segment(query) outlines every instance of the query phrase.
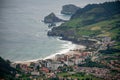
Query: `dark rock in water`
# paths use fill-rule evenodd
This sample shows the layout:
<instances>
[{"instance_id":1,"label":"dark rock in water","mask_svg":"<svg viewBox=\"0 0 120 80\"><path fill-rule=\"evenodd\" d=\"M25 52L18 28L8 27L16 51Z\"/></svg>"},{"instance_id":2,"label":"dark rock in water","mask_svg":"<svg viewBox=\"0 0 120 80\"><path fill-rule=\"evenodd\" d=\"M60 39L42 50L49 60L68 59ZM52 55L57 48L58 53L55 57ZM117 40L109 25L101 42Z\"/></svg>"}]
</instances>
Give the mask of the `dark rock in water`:
<instances>
[{"instance_id":1,"label":"dark rock in water","mask_svg":"<svg viewBox=\"0 0 120 80\"><path fill-rule=\"evenodd\" d=\"M62 13L63 14L70 15L74 14L79 8L80 10L80 8L72 4L67 4L69 5L64 5L62 8L61 14Z\"/></svg>"},{"instance_id":2,"label":"dark rock in water","mask_svg":"<svg viewBox=\"0 0 120 80\"><path fill-rule=\"evenodd\" d=\"M49 15L44 18L44 22L47 23L52 23L52 24L56 22L60 22L65 21L57 17L56 16L54 13L50 13Z\"/></svg>"}]
</instances>

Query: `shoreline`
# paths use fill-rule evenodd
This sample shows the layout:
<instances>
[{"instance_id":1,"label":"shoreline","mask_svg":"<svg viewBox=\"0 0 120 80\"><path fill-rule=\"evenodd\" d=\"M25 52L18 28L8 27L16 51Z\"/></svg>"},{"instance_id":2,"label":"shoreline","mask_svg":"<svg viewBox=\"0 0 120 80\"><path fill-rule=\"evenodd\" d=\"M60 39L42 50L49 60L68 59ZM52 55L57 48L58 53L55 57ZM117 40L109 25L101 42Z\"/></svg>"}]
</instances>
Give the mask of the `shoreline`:
<instances>
[{"instance_id":1,"label":"shoreline","mask_svg":"<svg viewBox=\"0 0 120 80\"><path fill-rule=\"evenodd\" d=\"M14 61L11 63L15 64L13 63L20 64L25 64L30 65L30 63L40 61L38 60L43 60L50 59L54 60L56 55L59 54L70 55L78 53L77 52L73 50L80 49L82 50L86 48L86 46L82 45L75 44L70 41L66 41L69 42L67 44L63 44L63 47L67 46L65 47L69 46L68 48L66 49L61 50L56 53L50 55L45 57L46 58L33 59L33 60L19 61ZM61 41L65 41L66 40L61 40L57 38L57 39ZM68 45L72 45L70 46Z\"/></svg>"},{"instance_id":2,"label":"shoreline","mask_svg":"<svg viewBox=\"0 0 120 80\"><path fill-rule=\"evenodd\" d=\"M63 46L64 48L59 51L57 51L57 52L47 56L43 58L36 59L21 61L14 61L11 63L23 64L27 64L28 65L32 62L36 62L40 60L43 60L50 59L54 60L55 56L55 55L60 54L68 55L76 53L77 52L73 50L80 49L81 49L81 50L86 48L86 46L84 45L80 45L76 43L73 43L73 41L66 40L62 40L62 37L59 37L59 36L55 38L59 41L67 42L67 44L63 44L62 48ZM59 24L55 24L58 26L63 23L61 22L57 23ZM49 32L51 30L50 28ZM67 48L65 48L66 46ZM69 46L70 47L68 47L68 46Z\"/></svg>"},{"instance_id":3,"label":"shoreline","mask_svg":"<svg viewBox=\"0 0 120 80\"><path fill-rule=\"evenodd\" d=\"M56 53L51 55L44 58L43 60L50 59L54 59L56 57L54 56L58 54L71 55L68 53L74 52L76 52L72 50L81 49L81 50L85 49L85 46L72 43L73 42L69 41L68 44L73 45L71 46L67 49L62 50Z\"/></svg>"}]
</instances>

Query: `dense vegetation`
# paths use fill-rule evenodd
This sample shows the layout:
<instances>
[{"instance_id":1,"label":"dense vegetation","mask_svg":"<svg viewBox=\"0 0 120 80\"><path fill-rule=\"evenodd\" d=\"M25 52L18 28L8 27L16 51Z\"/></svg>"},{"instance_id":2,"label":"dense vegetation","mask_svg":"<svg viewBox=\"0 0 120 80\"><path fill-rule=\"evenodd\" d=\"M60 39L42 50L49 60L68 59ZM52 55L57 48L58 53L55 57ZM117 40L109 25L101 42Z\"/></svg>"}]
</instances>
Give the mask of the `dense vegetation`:
<instances>
[{"instance_id":1,"label":"dense vegetation","mask_svg":"<svg viewBox=\"0 0 120 80\"><path fill-rule=\"evenodd\" d=\"M6 60L4 60L4 59L0 57L0 79L10 80L14 80L15 79L15 75L17 70L11 67L10 65L10 61Z\"/></svg>"},{"instance_id":2,"label":"dense vegetation","mask_svg":"<svg viewBox=\"0 0 120 80\"><path fill-rule=\"evenodd\" d=\"M89 59L86 59L84 64L79 64L78 66L82 67L80 66L85 67L95 67L102 68L106 68L108 67L104 65L97 62L90 61L92 60L88 58Z\"/></svg>"},{"instance_id":3,"label":"dense vegetation","mask_svg":"<svg viewBox=\"0 0 120 80\"><path fill-rule=\"evenodd\" d=\"M69 80L70 77L71 79L72 80L76 79L79 80L103 80L92 75L83 73L84 72L79 72L71 74L72 73L61 72L63 73L58 73L58 76L63 77L67 79L68 77L68 80Z\"/></svg>"},{"instance_id":4,"label":"dense vegetation","mask_svg":"<svg viewBox=\"0 0 120 80\"><path fill-rule=\"evenodd\" d=\"M108 36L112 38L112 40L116 40L116 45L113 47L119 49L120 47L120 42L119 44L120 36L120 26L119 28L120 24L120 1L114 1L112 2L107 2L99 4L90 4L86 6L85 7L80 9L73 15L72 15L71 19L67 22L64 23L58 27L55 27L51 30L53 31L48 32L48 35L51 36L61 36L64 38L62 39L70 40L74 42L79 42L81 38L82 37L84 36L95 37Z\"/></svg>"}]
</instances>

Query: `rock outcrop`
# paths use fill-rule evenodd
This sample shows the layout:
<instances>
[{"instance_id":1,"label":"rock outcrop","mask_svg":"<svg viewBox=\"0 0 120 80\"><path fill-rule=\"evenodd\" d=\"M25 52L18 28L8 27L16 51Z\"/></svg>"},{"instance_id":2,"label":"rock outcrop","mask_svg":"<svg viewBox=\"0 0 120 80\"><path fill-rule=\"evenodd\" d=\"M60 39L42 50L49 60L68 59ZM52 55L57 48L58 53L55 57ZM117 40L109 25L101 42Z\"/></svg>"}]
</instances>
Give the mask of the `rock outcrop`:
<instances>
[{"instance_id":1,"label":"rock outcrop","mask_svg":"<svg viewBox=\"0 0 120 80\"><path fill-rule=\"evenodd\" d=\"M61 14L62 13L63 14L70 15L74 14L79 8L80 10L80 8L72 4L67 4L69 5L64 5L62 8Z\"/></svg>"},{"instance_id":2,"label":"rock outcrop","mask_svg":"<svg viewBox=\"0 0 120 80\"><path fill-rule=\"evenodd\" d=\"M54 13L50 13L49 15L44 18L44 22L47 23L52 23L65 21L57 17L56 16Z\"/></svg>"}]
</instances>

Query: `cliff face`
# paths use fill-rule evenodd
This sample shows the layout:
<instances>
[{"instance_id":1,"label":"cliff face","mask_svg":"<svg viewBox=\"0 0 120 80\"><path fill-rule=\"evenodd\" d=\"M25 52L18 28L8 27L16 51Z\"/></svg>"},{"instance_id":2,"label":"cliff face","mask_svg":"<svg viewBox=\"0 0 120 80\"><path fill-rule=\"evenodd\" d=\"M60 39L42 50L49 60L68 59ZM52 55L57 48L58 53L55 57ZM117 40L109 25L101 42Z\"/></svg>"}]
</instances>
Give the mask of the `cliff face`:
<instances>
[{"instance_id":1,"label":"cliff face","mask_svg":"<svg viewBox=\"0 0 120 80\"><path fill-rule=\"evenodd\" d=\"M63 21L63 20L57 17L56 16L54 13L50 13L49 15L44 18L44 22L47 23L52 23L59 22Z\"/></svg>"},{"instance_id":2,"label":"cliff face","mask_svg":"<svg viewBox=\"0 0 120 80\"><path fill-rule=\"evenodd\" d=\"M70 4L68 5L64 5L62 8L61 14L62 12L62 14L71 15L75 13L79 8L80 10L80 8L74 5Z\"/></svg>"}]
</instances>

